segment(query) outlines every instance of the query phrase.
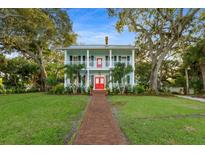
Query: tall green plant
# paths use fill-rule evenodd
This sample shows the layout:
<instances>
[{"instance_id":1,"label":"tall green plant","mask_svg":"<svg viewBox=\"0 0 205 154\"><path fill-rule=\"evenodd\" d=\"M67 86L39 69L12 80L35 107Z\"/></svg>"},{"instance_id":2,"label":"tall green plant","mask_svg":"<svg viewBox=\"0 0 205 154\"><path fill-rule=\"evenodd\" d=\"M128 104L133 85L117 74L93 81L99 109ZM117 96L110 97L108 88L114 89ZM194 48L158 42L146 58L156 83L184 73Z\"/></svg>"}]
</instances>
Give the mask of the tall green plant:
<instances>
[{"instance_id":1,"label":"tall green plant","mask_svg":"<svg viewBox=\"0 0 205 154\"><path fill-rule=\"evenodd\" d=\"M121 62L117 63L116 63L115 67L112 70L112 74L113 80L114 82L118 82L120 89L121 94L124 94L125 88L126 75L127 75L133 71L133 70L131 65L127 65L126 67L125 63L119 63Z\"/></svg>"},{"instance_id":2,"label":"tall green plant","mask_svg":"<svg viewBox=\"0 0 205 154\"><path fill-rule=\"evenodd\" d=\"M74 64L72 65L65 65L65 73L66 73L68 78L70 79L70 83L73 88L73 93L77 93L77 89L79 86L80 72L84 67L85 69L85 65L83 64Z\"/></svg>"}]
</instances>

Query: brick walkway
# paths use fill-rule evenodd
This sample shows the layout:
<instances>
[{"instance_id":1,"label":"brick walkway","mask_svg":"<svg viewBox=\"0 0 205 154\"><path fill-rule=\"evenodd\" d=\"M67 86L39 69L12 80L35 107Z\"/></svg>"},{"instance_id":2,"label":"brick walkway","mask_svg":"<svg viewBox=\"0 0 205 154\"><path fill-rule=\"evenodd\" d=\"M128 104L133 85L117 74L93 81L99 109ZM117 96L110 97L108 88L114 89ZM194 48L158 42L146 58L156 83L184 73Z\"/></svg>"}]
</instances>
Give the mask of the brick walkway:
<instances>
[{"instance_id":1,"label":"brick walkway","mask_svg":"<svg viewBox=\"0 0 205 154\"><path fill-rule=\"evenodd\" d=\"M89 105L85 114L85 116L82 122L79 130L75 139L74 144L84 144L89 145L87 144L92 144L96 145L97 144L101 145L120 144L127 144L126 140L120 130L114 118L113 118L111 109L107 101L107 99L103 91L95 91L92 96L91 101Z\"/></svg>"}]
</instances>

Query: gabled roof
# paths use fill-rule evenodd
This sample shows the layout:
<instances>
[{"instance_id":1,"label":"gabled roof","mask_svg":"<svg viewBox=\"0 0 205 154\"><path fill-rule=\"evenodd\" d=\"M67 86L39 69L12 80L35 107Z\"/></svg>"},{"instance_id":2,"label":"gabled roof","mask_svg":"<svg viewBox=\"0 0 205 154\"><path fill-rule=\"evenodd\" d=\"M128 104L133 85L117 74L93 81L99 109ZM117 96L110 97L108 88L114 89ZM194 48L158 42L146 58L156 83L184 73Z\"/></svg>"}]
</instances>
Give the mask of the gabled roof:
<instances>
[{"instance_id":1,"label":"gabled roof","mask_svg":"<svg viewBox=\"0 0 205 154\"><path fill-rule=\"evenodd\" d=\"M58 49L61 50L69 50L84 49L135 49L135 46L129 45L72 45L74 46L70 46L66 48Z\"/></svg>"}]
</instances>

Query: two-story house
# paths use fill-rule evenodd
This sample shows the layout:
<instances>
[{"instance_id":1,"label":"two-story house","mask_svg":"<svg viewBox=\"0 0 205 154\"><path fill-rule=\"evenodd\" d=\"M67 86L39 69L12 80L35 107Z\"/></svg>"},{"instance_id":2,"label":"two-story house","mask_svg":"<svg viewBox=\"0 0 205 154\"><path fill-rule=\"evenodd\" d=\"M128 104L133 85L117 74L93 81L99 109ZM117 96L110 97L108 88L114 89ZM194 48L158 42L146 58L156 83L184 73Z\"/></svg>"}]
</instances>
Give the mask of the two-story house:
<instances>
[{"instance_id":1,"label":"two-story house","mask_svg":"<svg viewBox=\"0 0 205 154\"><path fill-rule=\"evenodd\" d=\"M70 64L70 65L75 64L85 64L86 68L82 70L80 74L81 78L79 80L79 85L87 87L87 88L92 85L94 90L104 90L107 86L111 89L116 83L110 82L108 81L112 81L111 69L114 68L115 64L119 62L124 63L127 65L131 65L133 67L133 71L128 75L127 76L127 80L126 84L128 84L132 86L134 86L135 82L134 69L135 71L135 50L134 46L128 45L108 45L108 42L106 41L105 45L77 45L62 49L63 50L65 51L65 65ZM65 87L69 86L70 82L69 77L68 79L66 74L65 73L65 78L64 85Z\"/></svg>"}]
</instances>

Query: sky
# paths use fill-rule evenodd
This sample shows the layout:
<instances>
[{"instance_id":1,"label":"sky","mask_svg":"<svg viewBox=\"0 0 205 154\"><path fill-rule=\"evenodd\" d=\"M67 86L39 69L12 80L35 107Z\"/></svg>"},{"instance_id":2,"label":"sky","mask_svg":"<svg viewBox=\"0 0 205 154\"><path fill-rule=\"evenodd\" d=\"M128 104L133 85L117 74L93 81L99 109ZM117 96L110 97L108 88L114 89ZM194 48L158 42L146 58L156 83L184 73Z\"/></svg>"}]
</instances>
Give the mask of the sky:
<instances>
[{"instance_id":1,"label":"sky","mask_svg":"<svg viewBox=\"0 0 205 154\"><path fill-rule=\"evenodd\" d=\"M78 34L77 42L78 44L89 45L93 44L95 45L104 44L105 42L104 40L105 36L109 36L109 44L116 45L116 44L123 45L133 45L134 43L134 37L135 37L134 33L129 32L126 27L125 32L119 33L117 32L115 28L115 24L117 20L117 18L113 17L109 17L106 9L99 9L101 8L96 9L92 8L93 9L76 9L72 8L74 9L67 9L67 11L73 23L73 31Z\"/></svg>"}]
</instances>

